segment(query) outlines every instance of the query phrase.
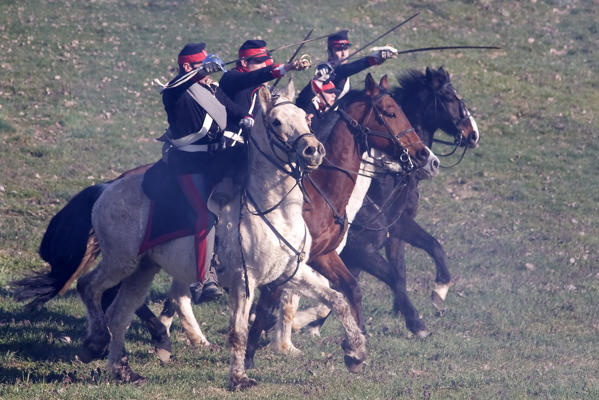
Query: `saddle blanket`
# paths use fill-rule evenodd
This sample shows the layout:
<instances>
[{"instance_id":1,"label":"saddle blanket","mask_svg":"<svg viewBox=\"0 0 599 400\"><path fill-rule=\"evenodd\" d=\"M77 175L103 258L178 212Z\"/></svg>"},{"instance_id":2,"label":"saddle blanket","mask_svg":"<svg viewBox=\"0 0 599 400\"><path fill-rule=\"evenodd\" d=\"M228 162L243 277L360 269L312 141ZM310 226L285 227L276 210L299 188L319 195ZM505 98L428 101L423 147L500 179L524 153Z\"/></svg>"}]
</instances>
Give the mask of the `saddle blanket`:
<instances>
[{"instance_id":1,"label":"saddle blanket","mask_svg":"<svg viewBox=\"0 0 599 400\"><path fill-rule=\"evenodd\" d=\"M180 237L194 235L194 225L197 218L196 214L186 199L174 175L170 173L166 164L161 160L150 167L144 175L142 186L144 192L151 201L145 236L139 250L140 254L152 247Z\"/></svg>"}]
</instances>

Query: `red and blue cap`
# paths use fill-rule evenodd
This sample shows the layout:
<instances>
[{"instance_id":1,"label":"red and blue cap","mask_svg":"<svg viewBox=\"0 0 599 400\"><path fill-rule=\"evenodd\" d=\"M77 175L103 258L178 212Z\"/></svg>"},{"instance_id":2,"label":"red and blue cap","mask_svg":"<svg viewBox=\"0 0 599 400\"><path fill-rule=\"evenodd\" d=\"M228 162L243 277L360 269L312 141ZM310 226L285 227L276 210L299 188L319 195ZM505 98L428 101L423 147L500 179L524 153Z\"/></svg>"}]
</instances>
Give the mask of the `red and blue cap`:
<instances>
[{"instance_id":1,"label":"red and blue cap","mask_svg":"<svg viewBox=\"0 0 599 400\"><path fill-rule=\"evenodd\" d=\"M349 42L348 37L348 30L343 30L329 36L327 40L328 48L331 49L338 50L347 49L353 44Z\"/></svg>"},{"instance_id":2,"label":"red and blue cap","mask_svg":"<svg viewBox=\"0 0 599 400\"><path fill-rule=\"evenodd\" d=\"M178 56L178 64L182 65L185 63L190 63L190 64L203 62L208 55L205 49L205 43L187 43L184 47L180 52Z\"/></svg>"},{"instance_id":3,"label":"red and blue cap","mask_svg":"<svg viewBox=\"0 0 599 400\"><path fill-rule=\"evenodd\" d=\"M239 49L238 53L239 59L245 59L250 60L257 62L266 62L267 65L272 65L273 63L271 56L266 48L266 42L262 40L253 39L245 41Z\"/></svg>"}]
</instances>

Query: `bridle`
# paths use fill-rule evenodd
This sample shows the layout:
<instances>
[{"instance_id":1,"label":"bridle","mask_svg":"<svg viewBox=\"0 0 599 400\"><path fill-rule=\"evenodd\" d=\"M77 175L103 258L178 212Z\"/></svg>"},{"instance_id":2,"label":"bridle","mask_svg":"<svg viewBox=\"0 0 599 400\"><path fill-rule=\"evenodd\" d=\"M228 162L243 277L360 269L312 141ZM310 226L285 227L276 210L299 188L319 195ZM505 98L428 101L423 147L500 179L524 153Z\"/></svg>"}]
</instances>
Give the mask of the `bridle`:
<instances>
[{"instance_id":1,"label":"bridle","mask_svg":"<svg viewBox=\"0 0 599 400\"><path fill-rule=\"evenodd\" d=\"M464 158L468 148L467 144L464 139L460 129L460 126L469 119L469 110L465 102L453 87L450 82L446 82L439 89L433 90L433 99L434 115L437 121L439 118L439 108L448 116L451 123L457 132L454 136L454 141L452 142L440 139L432 138L432 142L442 144L453 148L447 153L442 154L434 153L439 157L448 157L454 154L459 147L463 147L463 151L458 160L453 164L449 166L440 165L441 168L452 168L460 164ZM459 116L454 116L448 108L446 102L441 99L442 95L441 92L448 89L455 97L458 103Z\"/></svg>"},{"instance_id":2,"label":"bridle","mask_svg":"<svg viewBox=\"0 0 599 400\"><path fill-rule=\"evenodd\" d=\"M389 113L382 109L377 105L383 97L391 95L386 91L382 91L376 97L367 97L369 105L369 109L362 118L362 123L356 120L344 110L338 107L337 111L346 123L349 129L364 147L370 156L371 150L368 139L369 135L381 137L389 139L394 143L399 153L399 162L405 172L408 173L414 171L414 165L408 153L408 148L416 144L414 143L408 143L405 147L400 143L399 139L408 134L415 131L413 127L395 133L385 118L398 118L394 113ZM365 126L373 114L379 124L384 126L385 131L373 130Z\"/></svg>"},{"instance_id":3,"label":"bridle","mask_svg":"<svg viewBox=\"0 0 599 400\"><path fill-rule=\"evenodd\" d=\"M267 114L264 114L264 119L268 142L274 157L262 150L256 141L250 135L250 139L259 152L278 169L293 177L297 180L301 179L303 175L306 166L301 158L297 158L297 148L299 141L303 138L308 136L315 137L314 133L310 131L299 135L291 144L281 138L273 126L272 122ZM271 109L285 105L295 105L293 102L285 100L275 104ZM280 156L277 149L285 154L285 157Z\"/></svg>"},{"instance_id":4,"label":"bridle","mask_svg":"<svg viewBox=\"0 0 599 400\"><path fill-rule=\"evenodd\" d=\"M259 210L257 202L245 186L240 197L241 206L239 213L239 223L241 223L243 204L249 214L260 217L280 241L294 253L297 261L295 270L291 275L279 281L275 281L272 285L276 286L285 284L295 276L301 263L306 257L305 249L307 237L307 230L304 224L304 238L299 250L294 247L276 228L265 216L278 208L298 185L304 194L303 181L306 164L297 155L297 147L300 140L307 136L315 137L314 133L310 132L302 133L290 144L281 138L273 126L272 122L265 112L263 117L268 140L272 155L261 149L256 140L250 134L249 139L259 153L277 169L285 174L294 178L296 182L282 197L277 203L265 210ZM246 297L249 297L249 291L247 269L242 243L240 228L238 234L245 280ZM273 105L272 109L279 106L290 104L296 106L292 101L282 101ZM286 157L281 157L276 149L284 153ZM252 203L253 211L250 207L249 203Z\"/></svg>"},{"instance_id":5,"label":"bridle","mask_svg":"<svg viewBox=\"0 0 599 400\"><path fill-rule=\"evenodd\" d=\"M410 133L415 131L413 127L395 133L385 118L398 118L394 113L389 113L381 109L378 105L379 101L385 96L391 96L387 91L381 91L377 96L371 97L366 96L369 109L364 114L360 121L355 119L340 107L336 107L338 102L331 107L331 110L335 110L345 122L350 132L356 137L356 141L361 144L372 158L371 148L368 142L368 136L371 135L386 138L391 140L399 151L399 162L403 172L408 173L412 172L415 167L409 155L407 148L415 145L417 143L409 143L404 147L400 142L400 138ZM342 216L323 191L309 175L308 179L314 188L320 195L332 211L334 220L343 227L348 223L346 213ZM381 131L373 130L365 126L373 115L377 122L385 128L385 131ZM328 163L328 167L336 169L346 173L352 178L356 173L334 164L324 157ZM394 194L399 192L394 190Z\"/></svg>"}]
</instances>

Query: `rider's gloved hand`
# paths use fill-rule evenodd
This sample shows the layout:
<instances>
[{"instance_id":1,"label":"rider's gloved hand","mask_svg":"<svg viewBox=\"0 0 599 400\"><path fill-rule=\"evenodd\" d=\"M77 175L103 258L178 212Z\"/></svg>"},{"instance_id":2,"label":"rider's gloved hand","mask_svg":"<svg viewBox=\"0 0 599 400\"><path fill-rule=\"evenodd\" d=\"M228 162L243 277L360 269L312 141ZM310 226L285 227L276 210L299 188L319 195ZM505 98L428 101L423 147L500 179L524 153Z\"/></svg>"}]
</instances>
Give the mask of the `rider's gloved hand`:
<instances>
[{"instance_id":1,"label":"rider's gloved hand","mask_svg":"<svg viewBox=\"0 0 599 400\"><path fill-rule=\"evenodd\" d=\"M200 68L207 75L215 73L223 70L221 66L221 65L216 62L203 62Z\"/></svg>"},{"instance_id":2,"label":"rider's gloved hand","mask_svg":"<svg viewBox=\"0 0 599 400\"><path fill-rule=\"evenodd\" d=\"M254 118L248 115L244 117L239 121L239 126L243 129L248 129L252 128L254 124Z\"/></svg>"},{"instance_id":3,"label":"rider's gloved hand","mask_svg":"<svg viewBox=\"0 0 599 400\"><path fill-rule=\"evenodd\" d=\"M333 71L333 69L331 65L327 63L321 63L316 66L314 77L314 79L315 79L322 82L325 82L331 78L331 75Z\"/></svg>"},{"instance_id":4,"label":"rider's gloved hand","mask_svg":"<svg viewBox=\"0 0 599 400\"><path fill-rule=\"evenodd\" d=\"M375 47L371 49L372 53L371 52L370 58L377 64L381 64L388 59L397 57L398 50L391 46L387 45L380 47Z\"/></svg>"}]
</instances>

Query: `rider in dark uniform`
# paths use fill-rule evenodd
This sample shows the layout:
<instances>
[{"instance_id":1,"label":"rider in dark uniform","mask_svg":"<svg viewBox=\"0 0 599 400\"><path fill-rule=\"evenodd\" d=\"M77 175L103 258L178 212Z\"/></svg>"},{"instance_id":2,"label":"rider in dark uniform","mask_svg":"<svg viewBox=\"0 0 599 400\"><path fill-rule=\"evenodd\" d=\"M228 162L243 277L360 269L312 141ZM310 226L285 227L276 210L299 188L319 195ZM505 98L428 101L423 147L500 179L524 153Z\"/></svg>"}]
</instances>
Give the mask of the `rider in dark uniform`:
<instances>
[{"instance_id":1,"label":"rider in dark uniform","mask_svg":"<svg viewBox=\"0 0 599 400\"><path fill-rule=\"evenodd\" d=\"M247 40L239 49L238 53L239 59L235 68L226 72L220 80L219 84L224 93L246 112L243 119L236 121L234 117L229 119L226 131L238 132L240 128L252 127L253 123L253 116L256 111L257 93L260 87L267 82L282 77L290 70L304 70L310 65L298 60L285 64L274 64L273 60L266 47L266 42L259 40ZM226 135L229 139L227 139L228 145L232 144L230 139L230 135Z\"/></svg>"},{"instance_id":2,"label":"rider in dark uniform","mask_svg":"<svg viewBox=\"0 0 599 400\"><path fill-rule=\"evenodd\" d=\"M314 81L326 82L330 79L337 91L337 98L341 98L351 89L350 76L358 73L374 65L380 65L387 59L395 56L397 50L390 46L377 47L372 49L372 54L352 62L348 62L349 50L352 44L348 41L348 30L342 30L328 37L327 42L328 62L319 64L316 68L314 80L308 85L302 89L296 101L296 105L304 110L308 113L315 97L320 97L319 93L314 92L315 86Z\"/></svg>"},{"instance_id":3,"label":"rider in dark uniform","mask_svg":"<svg viewBox=\"0 0 599 400\"><path fill-rule=\"evenodd\" d=\"M190 43L183 48L178 56L179 74L162 90L162 99L167 115L169 127L164 137L166 141L163 150L163 158L169 170L176 178L187 200L197 215L195 226L195 245L198 271L197 275L198 283L193 285L194 302L210 299L220 294L215 274L207 274L213 254L215 217L206 206L208 199L217 183L233 171L241 170L245 162L245 150L241 147L223 150L219 145L228 118L232 120L241 118L244 114L211 80L209 74L223 69L217 62L206 61L207 55L204 43Z\"/></svg>"}]
</instances>

